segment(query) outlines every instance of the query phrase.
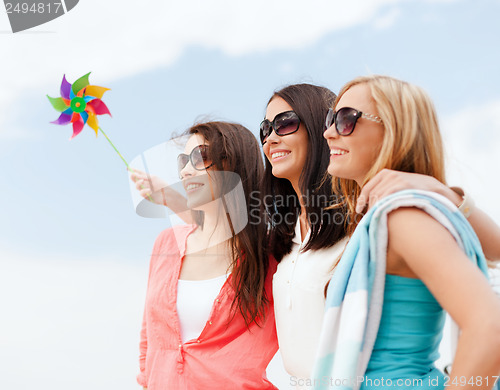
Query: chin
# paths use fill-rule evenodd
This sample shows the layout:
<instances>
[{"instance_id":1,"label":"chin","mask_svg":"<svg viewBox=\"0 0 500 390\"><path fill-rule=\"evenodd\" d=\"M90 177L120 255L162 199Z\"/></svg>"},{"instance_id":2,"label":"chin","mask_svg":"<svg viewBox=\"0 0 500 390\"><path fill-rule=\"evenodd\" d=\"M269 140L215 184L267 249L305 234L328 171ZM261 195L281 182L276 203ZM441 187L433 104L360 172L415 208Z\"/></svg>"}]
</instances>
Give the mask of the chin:
<instances>
[{"instance_id":1,"label":"chin","mask_svg":"<svg viewBox=\"0 0 500 390\"><path fill-rule=\"evenodd\" d=\"M198 210L202 210L204 205L205 205L213 201L211 192L209 191L203 190L197 193L187 195L187 206L189 209Z\"/></svg>"}]
</instances>

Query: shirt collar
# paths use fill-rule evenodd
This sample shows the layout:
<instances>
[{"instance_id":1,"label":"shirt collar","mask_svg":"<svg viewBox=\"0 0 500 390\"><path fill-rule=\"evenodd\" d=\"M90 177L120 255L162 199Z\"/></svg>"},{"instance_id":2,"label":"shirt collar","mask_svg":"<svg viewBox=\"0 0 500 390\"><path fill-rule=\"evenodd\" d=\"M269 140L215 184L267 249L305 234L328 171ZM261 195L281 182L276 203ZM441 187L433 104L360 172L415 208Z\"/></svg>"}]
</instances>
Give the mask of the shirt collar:
<instances>
[{"instance_id":1,"label":"shirt collar","mask_svg":"<svg viewBox=\"0 0 500 390\"><path fill-rule=\"evenodd\" d=\"M292 237L292 242L297 244L300 245L304 242L307 242L309 238L310 234L310 228L308 231L304 239L304 241L301 241L300 219L301 218L297 218L297 221L295 227L295 233L293 239Z\"/></svg>"}]
</instances>

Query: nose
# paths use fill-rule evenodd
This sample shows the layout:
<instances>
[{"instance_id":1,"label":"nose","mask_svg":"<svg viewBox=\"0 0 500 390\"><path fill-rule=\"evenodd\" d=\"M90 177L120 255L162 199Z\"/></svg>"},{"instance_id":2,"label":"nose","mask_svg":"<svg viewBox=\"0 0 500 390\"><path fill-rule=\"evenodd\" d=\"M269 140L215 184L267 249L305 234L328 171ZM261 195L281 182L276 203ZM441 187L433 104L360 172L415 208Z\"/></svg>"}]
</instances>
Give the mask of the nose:
<instances>
[{"instance_id":1,"label":"nose","mask_svg":"<svg viewBox=\"0 0 500 390\"><path fill-rule=\"evenodd\" d=\"M183 179L187 177L191 177L195 175L196 174L196 170L194 168L191 163L191 161L188 161L186 165L179 171L179 175L181 179Z\"/></svg>"},{"instance_id":2,"label":"nose","mask_svg":"<svg viewBox=\"0 0 500 390\"><path fill-rule=\"evenodd\" d=\"M324 131L323 136L327 140L331 138L338 138L339 136L335 128L335 124L332 124L331 126Z\"/></svg>"},{"instance_id":3,"label":"nose","mask_svg":"<svg viewBox=\"0 0 500 390\"><path fill-rule=\"evenodd\" d=\"M269 135L266 140L266 142L273 144L275 144L279 142L280 140L280 136L278 136L274 130L274 128L271 133Z\"/></svg>"}]
</instances>

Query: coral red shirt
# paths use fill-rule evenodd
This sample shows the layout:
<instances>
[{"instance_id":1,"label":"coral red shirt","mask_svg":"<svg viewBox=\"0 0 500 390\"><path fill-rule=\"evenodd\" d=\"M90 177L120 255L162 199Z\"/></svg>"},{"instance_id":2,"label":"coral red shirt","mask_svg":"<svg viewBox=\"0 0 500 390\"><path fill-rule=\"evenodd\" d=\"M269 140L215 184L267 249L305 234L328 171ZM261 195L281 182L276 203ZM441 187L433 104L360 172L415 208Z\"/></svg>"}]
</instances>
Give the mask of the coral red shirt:
<instances>
[{"instance_id":1,"label":"coral red shirt","mask_svg":"<svg viewBox=\"0 0 500 390\"><path fill-rule=\"evenodd\" d=\"M266 281L266 293L271 302L266 309L265 318L253 323L247 328L243 318L239 312L229 321L233 314L230 309L234 296L234 291L230 284L231 275L223 286L213 305L209 319L198 338L190 340L183 344L181 340L180 326L176 309L177 285L188 236L195 228L191 226L164 230L156 240L151 258L148 284L140 344L140 373L137 378L138 383L149 390L200 389L208 390L265 389L278 389L267 380L265 370L278 348L272 300L272 276L276 268L276 262L272 259Z\"/></svg>"}]
</instances>

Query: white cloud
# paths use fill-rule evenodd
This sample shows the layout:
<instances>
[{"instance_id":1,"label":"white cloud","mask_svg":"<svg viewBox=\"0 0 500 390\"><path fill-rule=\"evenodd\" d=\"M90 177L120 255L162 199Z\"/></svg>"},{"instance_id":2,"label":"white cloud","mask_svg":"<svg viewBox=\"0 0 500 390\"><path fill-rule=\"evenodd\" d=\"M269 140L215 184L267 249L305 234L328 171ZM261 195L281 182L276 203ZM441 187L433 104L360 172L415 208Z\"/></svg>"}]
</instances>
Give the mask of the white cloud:
<instances>
[{"instance_id":1,"label":"white cloud","mask_svg":"<svg viewBox=\"0 0 500 390\"><path fill-rule=\"evenodd\" d=\"M138 389L135 378L138 368L138 343L147 275L147 265L132 265L108 259L42 258L30 258L3 251L0 255L0 295L2 299L2 321L0 325L0 364L3 368L0 387L18 389L70 389L74 390L101 389Z\"/></svg>"},{"instance_id":2,"label":"white cloud","mask_svg":"<svg viewBox=\"0 0 500 390\"><path fill-rule=\"evenodd\" d=\"M374 23L374 27L377 29L382 30L387 29L394 25L394 24L401 13L399 9L397 8L392 8L386 13L375 19Z\"/></svg>"},{"instance_id":3,"label":"white cloud","mask_svg":"<svg viewBox=\"0 0 500 390\"><path fill-rule=\"evenodd\" d=\"M171 64L179 57L186 48L193 45L216 50L235 56L278 49L290 49L304 47L311 44L329 32L350 27L371 20L382 7L403 2L400 0L354 0L346 3L328 0L296 1L279 0L273 1L257 0L250 2L237 2L230 0L194 0L171 2L156 0L137 2L118 0L83 0L72 10L65 15L49 23L28 31L15 34L8 34L9 27L7 17L0 18L0 45L3 53L9 53L1 61L0 83L2 90L0 110L0 138L13 136L5 121L10 117L13 107L21 105L19 99L26 91L44 89L55 96L63 73L69 72L68 77L71 81L92 69L94 76L91 81L105 86L110 80L128 76L154 68Z\"/></svg>"},{"instance_id":4,"label":"white cloud","mask_svg":"<svg viewBox=\"0 0 500 390\"><path fill-rule=\"evenodd\" d=\"M500 224L500 206L498 202L498 195L500 191L500 184L498 180L498 170L500 166L500 116L500 101L496 100L476 106L470 106L458 112L442 118L441 122L446 151L449 158L448 182L452 185L462 186L473 195L478 205L487 212Z\"/></svg>"}]
</instances>

